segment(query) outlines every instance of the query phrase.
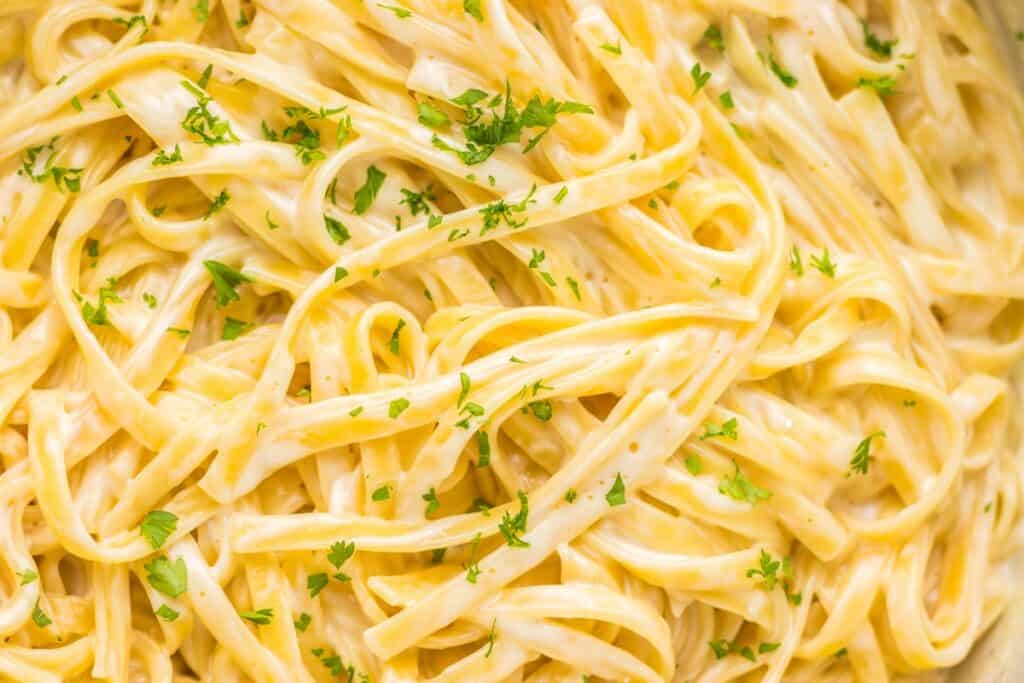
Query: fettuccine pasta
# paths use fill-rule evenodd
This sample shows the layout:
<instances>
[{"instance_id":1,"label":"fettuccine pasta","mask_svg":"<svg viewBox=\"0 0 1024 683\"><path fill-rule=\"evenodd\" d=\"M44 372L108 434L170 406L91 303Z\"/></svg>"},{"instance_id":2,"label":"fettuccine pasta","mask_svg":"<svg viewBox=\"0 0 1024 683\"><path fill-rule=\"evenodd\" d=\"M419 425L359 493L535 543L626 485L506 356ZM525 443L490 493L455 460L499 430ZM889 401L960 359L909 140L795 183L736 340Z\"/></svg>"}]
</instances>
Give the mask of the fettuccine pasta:
<instances>
[{"instance_id":1,"label":"fettuccine pasta","mask_svg":"<svg viewBox=\"0 0 1024 683\"><path fill-rule=\"evenodd\" d=\"M1024 348L1024 106L986 31L966 0L3 0L0 16L0 677L17 681L262 682L937 681L962 660L1002 612L1015 584L1009 570L1020 514L1021 362Z\"/></svg>"}]
</instances>

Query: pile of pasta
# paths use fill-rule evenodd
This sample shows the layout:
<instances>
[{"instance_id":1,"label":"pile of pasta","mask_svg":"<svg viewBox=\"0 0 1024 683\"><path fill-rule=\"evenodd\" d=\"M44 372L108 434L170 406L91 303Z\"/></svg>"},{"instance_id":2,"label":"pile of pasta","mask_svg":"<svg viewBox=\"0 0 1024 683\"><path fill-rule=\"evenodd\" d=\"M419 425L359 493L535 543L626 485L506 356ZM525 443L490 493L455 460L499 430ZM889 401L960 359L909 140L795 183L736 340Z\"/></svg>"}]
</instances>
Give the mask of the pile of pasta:
<instances>
[{"instance_id":1,"label":"pile of pasta","mask_svg":"<svg viewBox=\"0 0 1024 683\"><path fill-rule=\"evenodd\" d=\"M1014 585L1009 563L1018 544L1024 319L1024 107L988 33L965 0L4 0L0 19L0 676L19 681L530 681L932 681L963 660L1004 609Z\"/></svg>"}]
</instances>

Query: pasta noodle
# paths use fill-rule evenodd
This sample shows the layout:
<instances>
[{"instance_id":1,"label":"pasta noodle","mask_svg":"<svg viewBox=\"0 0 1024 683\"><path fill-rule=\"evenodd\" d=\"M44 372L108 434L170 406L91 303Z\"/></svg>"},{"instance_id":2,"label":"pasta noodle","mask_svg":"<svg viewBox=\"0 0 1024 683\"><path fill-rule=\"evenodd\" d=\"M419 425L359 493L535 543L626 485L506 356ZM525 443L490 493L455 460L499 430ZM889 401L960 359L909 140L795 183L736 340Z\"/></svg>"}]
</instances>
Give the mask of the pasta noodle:
<instances>
[{"instance_id":1,"label":"pasta noodle","mask_svg":"<svg viewBox=\"0 0 1024 683\"><path fill-rule=\"evenodd\" d=\"M963 0L7 0L0 4L0 563L0 676L17 681L794 681L936 681L962 660L1007 605L1020 511L1021 369L1024 337L1024 107L976 12Z\"/></svg>"}]
</instances>

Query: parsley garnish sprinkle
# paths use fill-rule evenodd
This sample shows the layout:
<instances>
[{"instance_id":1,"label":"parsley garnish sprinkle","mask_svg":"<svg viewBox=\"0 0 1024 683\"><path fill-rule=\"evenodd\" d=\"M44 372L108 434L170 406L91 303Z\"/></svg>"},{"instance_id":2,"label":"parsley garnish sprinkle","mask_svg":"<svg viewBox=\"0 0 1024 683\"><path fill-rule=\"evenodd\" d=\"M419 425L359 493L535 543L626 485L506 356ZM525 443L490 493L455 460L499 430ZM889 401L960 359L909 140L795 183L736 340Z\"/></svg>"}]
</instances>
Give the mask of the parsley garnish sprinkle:
<instances>
[{"instance_id":1,"label":"parsley garnish sprinkle","mask_svg":"<svg viewBox=\"0 0 1024 683\"><path fill-rule=\"evenodd\" d=\"M172 513L162 510L153 510L146 514L140 525L140 533L148 542L153 549L159 549L174 532L177 527L178 517Z\"/></svg>"},{"instance_id":2,"label":"parsley garnish sprinkle","mask_svg":"<svg viewBox=\"0 0 1024 683\"><path fill-rule=\"evenodd\" d=\"M202 263L211 275L215 289L217 307L221 308L228 305L232 301L241 300L236 289L241 283L252 282L252 279L240 272L220 262L212 260L206 260Z\"/></svg>"}]
</instances>

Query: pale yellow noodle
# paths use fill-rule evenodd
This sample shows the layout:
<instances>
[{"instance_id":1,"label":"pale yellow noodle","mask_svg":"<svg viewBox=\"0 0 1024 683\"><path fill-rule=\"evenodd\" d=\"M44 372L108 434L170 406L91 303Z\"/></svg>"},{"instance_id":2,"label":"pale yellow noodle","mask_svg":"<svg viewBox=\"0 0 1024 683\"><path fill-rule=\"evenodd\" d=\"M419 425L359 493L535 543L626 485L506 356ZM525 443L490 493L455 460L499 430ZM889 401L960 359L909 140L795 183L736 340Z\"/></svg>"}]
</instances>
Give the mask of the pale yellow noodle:
<instances>
[{"instance_id":1,"label":"pale yellow noodle","mask_svg":"<svg viewBox=\"0 0 1024 683\"><path fill-rule=\"evenodd\" d=\"M701 681L935 681L961 661L1002 612L1015 585L1008 566L1020 535L1021 365L1024 346L1024 105L981 22L965 0L553 0L9 0L0 7L0 460L0 677L17 681Z\"/></svg>"}]
</instances>

